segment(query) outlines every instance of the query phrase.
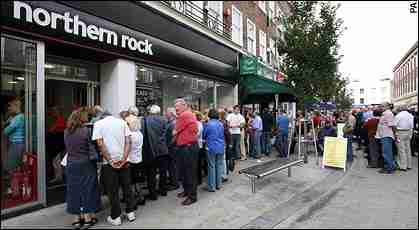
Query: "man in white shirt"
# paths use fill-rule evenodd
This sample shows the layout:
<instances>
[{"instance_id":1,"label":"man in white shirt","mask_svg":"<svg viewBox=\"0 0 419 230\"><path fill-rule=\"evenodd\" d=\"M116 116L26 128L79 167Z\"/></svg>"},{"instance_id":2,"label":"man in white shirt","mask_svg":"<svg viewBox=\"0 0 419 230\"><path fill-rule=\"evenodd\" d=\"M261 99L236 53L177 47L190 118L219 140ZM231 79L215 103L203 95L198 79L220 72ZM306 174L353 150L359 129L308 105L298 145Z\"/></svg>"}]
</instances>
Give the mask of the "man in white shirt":
<instances>
[{"instance_id":1,"label":"man in white shirt","mask_svg":"<svg viewBox=\"0 0 419 230\"><path fill-rule=\"evenodd\" d=\"M235 105L234 108L234 113L229 114L226 119L230 128L232 151L233 149L233 158L236 159L240 159L240 148L241 132L241 128L244 128L245 124L245 120L243 116L240 113L240 109L239 105Z\"/></svg>"},{"instance_id":2,"label":"man in white shirt","mask_svg":"<svg viewBox=\"0 0 419 230\"><path fill-rule=\"evenodd\" d=\"M413 116L408 112L406 107L402 106L399 110L400 111L395 117L394 123L396 128L396 143L398 151L397 161L401 171L411 170L412 166L411 151L410 140L412 137L414 124L413 120Z\"/></svg>"},{"instance_id":3,"label":"man in white shirt","mask_svg":"<svg viewBox=\"0 0 419 230\"><path fill-rule=\"evenodd\" d=\"M130 150L131 141L130 138L131 133L127 124L124 120L111 116L107 116L94 124L92 139L96 140L103 157L103 172L105 188L111 204L111 214L107 219L108 222L113 225L122 225L119 192L119 187L122 186L127 202L126 212L129 221L135 221L135 204L133 194L131 189L130 170L127 163Z\"/></svg>"}]
</instances>

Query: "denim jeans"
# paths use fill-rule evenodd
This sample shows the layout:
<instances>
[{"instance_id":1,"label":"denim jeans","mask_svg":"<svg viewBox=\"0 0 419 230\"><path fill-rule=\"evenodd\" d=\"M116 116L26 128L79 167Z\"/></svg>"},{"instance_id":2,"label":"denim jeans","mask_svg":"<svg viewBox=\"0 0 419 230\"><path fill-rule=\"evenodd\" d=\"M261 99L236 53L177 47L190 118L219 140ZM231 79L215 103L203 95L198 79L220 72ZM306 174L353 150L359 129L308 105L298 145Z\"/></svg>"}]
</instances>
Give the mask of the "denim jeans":
<instances>
[{"instance_id":1,"label":"denim jeans","mask_svg":"<svg viewBox=\"0 0 419 230\"><path fill-rule=\"evenodd\" d=\"M222 158L221 162L222 160L221 165L222 163L221 170L221 174L222 178L227 178L227 170L226 155L226 149L223 155L222 153Z\"/></svg>"},{"instance_id":2,"label":"denim jeans","mask_svg":"<svg viewBox=\"0 0 419 230\"><path fill-rule=\"evenodd\" d=\"M232 150L234 151L233 158L234 159L240 159L241 152L240 147L241 134L233 134L231 135L232 145Z\"/></svg>"},{"instance_id":3,"label":"denim jeans","mask_svg":"<svg viewBox=\"0 0 419 230\"><path fill-rule=\"evenodd\" d=\"M263 154L268 155L271 153L272 146L271 145L271 133L270 131L268 132L263 132L263 134L261 144L261 150Z\"/></svg>"},{"instance_id":4,"label":"denim jeans","mask_svg":"<svg viewBox=\"0 0 419 230\"><path fill-rule=\"evenodd\" d=\"M251 155L253 157L259 157L261 153L261 140L262 132L260 131L255 131L254 133L254 137L253 142L254 140L253 147L254 145L253 151Z\"/></svg>"},{"instance_id":5,"label":"denim jeans","mask_svg":"<svg viewBox=\"0 0 419 230\"><path fill-rule=\"evenodd\" d=\"M385 164L384 165L385 169L389 170L390 171L394 171L396 167L395 164L393 156L393 139L390 137L383 137L385 138L381 138L382 148L383 156Z\"/></svg>"},{"instance_id":6,"label":"denim jeans","mask_svg":"<svg viewBox=\"0 0 419 230\"><path fill-rule=\"evenodd\" d=\"M224 154L215 154L207 153L208 165L208 190L211 191L215 191L215 189L220 187L222 179L223 163L222 164Z\"/></svg>"},{"instance_id":7,"label":"denim jeans","mask_svg":"<svg viewBox=\"0 0 419 230\"><path fill-rule=\"evenodd\" d=\"M352 162L353 160L353 153L352 138L353 140L352 134L347 134L349 135L344 135L345 138L347 138L347 160L348 162Z\"/></svg>"},{"instance_id":8,"label":"denim jeans","mask_svg":"<svg viewBox=\"0 0 419 230\"><path fill-rule=\"evenodd\" d=\"M278 152L278 156L281 157L287 157L288 153L288 136L286 133L285 135L280 133L276 136L276 141L275 141Z\"/></svg>"}]
</instances>

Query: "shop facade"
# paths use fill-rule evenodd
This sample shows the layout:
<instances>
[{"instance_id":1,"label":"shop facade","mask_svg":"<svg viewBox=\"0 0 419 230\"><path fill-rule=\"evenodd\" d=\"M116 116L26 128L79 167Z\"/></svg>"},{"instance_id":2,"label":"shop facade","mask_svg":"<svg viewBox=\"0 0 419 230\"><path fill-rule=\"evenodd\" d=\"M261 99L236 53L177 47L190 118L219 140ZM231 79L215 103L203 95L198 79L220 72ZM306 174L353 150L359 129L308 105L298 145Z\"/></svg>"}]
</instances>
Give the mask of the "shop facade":
<instances>
[{"instance_id":1,"label":"shop facade","mask_svg":"<svg viewBox=\"0 0 419 230\"><path fill-rule=\"evenodd\" d=\"M133 105L137 105L143 114L151 104L159 104L163 110L174 106L173 101L178 97L184 97L189 101L194 109L202 111L211 108L221 108L231 106L238 103L238 56L237 52L166 17L138 2L77 2L10 1L1 3L1 108L1 123L2 195L1 214L2 218L30 209L48 206L63 202L65 198L65 179L56 164L63 153L63 131L66 119L73 109L83 106L91 106L99 104L115 115Z\"/></svg>"}]
</instances>

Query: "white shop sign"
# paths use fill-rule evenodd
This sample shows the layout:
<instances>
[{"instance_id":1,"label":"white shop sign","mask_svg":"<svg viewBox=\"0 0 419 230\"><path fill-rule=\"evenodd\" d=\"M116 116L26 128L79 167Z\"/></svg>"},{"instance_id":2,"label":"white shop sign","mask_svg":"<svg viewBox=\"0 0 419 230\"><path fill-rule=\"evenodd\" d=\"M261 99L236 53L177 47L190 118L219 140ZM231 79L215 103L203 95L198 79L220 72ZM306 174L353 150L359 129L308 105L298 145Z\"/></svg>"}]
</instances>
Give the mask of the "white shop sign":
<instances>
[{"instance_id":1,"label":"white shop sign","mask_svg":"<svg viewBox=\"0 0 419 230\"><path fill-rule=\"evenodd\" d=\"M42 8L37 8L33 10L29 4L18 1L14 1L13 15L15 19L21 20L23 15L20 15L23 11L26 22L36 24L43 27L49 27L52 29L57 29L57 21L62 20L64 23L64 31L67 33L102 42L105 42L110 45L119 46L123 48L127 48L133 51L137 50L139 52L144 54L153 55L152 44L147 39L143 40L137 40L137 39L124 34L119 36L116 32L97 26L93 24L88 25L79 19L79 15L70 16L70 12L65 12L63 15L55 12L49 12Z\"/></svg>"}]
</instances>

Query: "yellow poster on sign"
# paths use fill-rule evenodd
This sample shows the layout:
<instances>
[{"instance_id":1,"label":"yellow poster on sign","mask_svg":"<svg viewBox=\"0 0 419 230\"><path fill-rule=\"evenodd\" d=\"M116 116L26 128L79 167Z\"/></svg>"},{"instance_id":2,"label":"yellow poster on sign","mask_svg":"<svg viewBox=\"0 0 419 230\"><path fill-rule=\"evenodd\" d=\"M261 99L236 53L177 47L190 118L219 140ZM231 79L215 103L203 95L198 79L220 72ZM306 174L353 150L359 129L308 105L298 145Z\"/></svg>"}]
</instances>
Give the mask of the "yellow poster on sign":
<instances>
[{"instance_id":1,"label":"yellow poster on sign","mask_svg":"<svg viewBox=\"0 0 419 230\"><path fill-rule=\"evenodd\" d=\"M347 149L347 138L325 137L324 145L323 164L322 164L324 169L324 166L328 166L346 169Z\"/></svg>"}]
</instances>

